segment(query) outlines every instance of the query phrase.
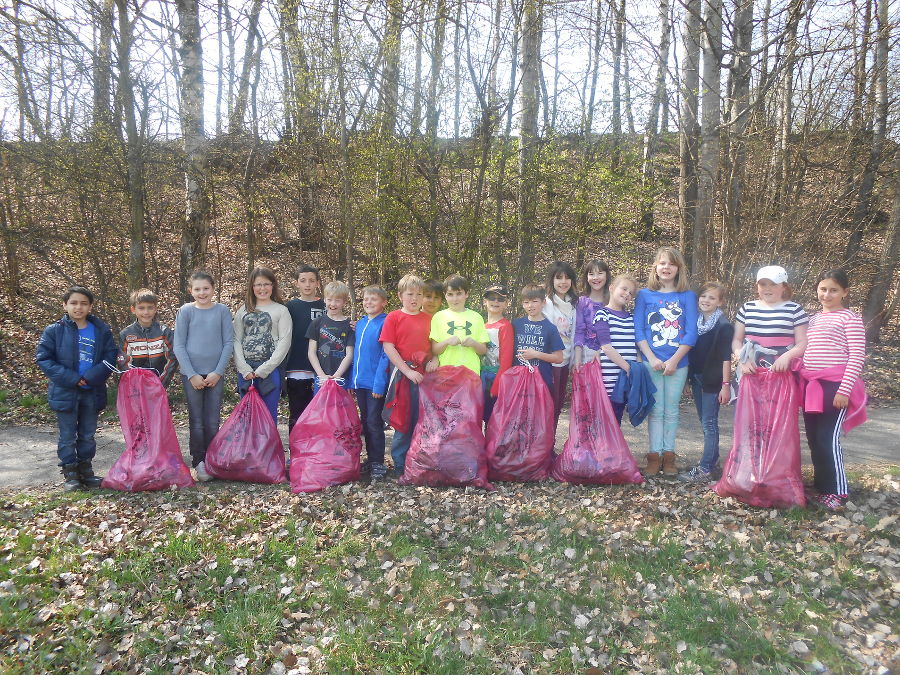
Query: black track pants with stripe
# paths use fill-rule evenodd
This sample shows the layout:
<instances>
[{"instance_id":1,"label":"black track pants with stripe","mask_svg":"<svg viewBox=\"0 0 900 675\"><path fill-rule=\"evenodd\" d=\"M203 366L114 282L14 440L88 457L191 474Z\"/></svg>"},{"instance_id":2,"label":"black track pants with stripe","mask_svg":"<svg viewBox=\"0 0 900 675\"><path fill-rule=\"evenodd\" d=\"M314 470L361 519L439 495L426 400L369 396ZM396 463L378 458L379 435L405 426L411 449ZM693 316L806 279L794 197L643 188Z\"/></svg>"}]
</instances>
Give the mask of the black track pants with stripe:
<instances>
[{"instance_id":1,"label":"black track pants with stripe","mask_svg":"<svg viewBox=\"0 0 900 675\"><path fill-rule=\"evenodd\" d=\"M842 425L848 410L834 408L832 402L839 386L839 382L820 381L823 389L823 413L804 413L805 429L814 468L814 486L822 494L848 495L849 490L844 465L843 454L840 438L842 431Z\"/></svg>"}]
</instances>

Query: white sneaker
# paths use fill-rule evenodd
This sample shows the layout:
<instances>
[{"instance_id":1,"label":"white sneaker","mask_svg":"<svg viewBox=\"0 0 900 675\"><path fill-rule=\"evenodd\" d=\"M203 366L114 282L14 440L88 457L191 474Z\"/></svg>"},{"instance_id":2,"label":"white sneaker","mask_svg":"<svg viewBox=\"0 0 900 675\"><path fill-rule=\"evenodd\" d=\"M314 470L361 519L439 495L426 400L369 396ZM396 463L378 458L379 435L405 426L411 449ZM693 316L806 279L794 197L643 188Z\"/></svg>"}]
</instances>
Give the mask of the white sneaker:
<instances>
[{"instance_id":1,"label":"white sneaker","mask_svg":"<svg viewBox=\"0 0 900 675\"><path fill-rule=\"evenodd\" d=\"M198 481L203 482L208 482L214 479L206 470L204 462L200 462L195 468L196 477Z\"/></svg>"}]
</instances>

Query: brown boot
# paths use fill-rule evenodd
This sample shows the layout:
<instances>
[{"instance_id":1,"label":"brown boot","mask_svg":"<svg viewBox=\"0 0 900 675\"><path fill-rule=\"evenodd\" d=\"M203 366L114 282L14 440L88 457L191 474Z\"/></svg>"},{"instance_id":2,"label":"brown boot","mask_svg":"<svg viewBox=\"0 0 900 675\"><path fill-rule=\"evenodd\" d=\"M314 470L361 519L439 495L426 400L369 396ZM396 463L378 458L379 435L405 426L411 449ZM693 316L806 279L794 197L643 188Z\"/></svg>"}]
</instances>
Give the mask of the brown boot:
<instances>
[{"instance_id":1,"label":"brown boot","mask_svg":"<svg viewBox=\"0 0 900 675\"><path fill-rule=\"evenodd\" d=\"M664 474L669 475L675 475L678 473L676 467L676 453L669 451L662 454L662 469Z\"/></svg>"},{"instance_id":2,"label":"brown boot","mask_svg":"<svg viewBox=\"0 0 900 675\"><path fill-rule=\"evenodd\" d=\"M660 453L648 453L646 456L646 467L644 474L648 476L655 475L660 472L661 464Z\"/></svg>"}]
</instances>

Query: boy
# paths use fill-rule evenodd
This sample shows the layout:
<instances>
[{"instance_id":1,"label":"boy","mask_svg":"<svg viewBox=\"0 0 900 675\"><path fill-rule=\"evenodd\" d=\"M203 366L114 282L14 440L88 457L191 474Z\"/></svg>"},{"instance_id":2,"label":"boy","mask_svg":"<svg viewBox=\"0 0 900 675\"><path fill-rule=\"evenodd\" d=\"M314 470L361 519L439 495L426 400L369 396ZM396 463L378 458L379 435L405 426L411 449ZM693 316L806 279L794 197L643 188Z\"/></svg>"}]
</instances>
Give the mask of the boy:
<instances>
[{"instance_id":1,"label":"boy","mask_svg":"<svg viewBox=\"0 0 900 675\"><path fill-rule=\"evenodd\" d=\"M444 288L442 282L430 279L424 282L422 310L433 317L440 310L443 300Z\"/></svg>"},{"instance_id":2,"label":"boy","mask_svg":"<svg viewBox=\"0 0 900 675\"><path fill-rule=\"evenodd\" d=\"M51 409L56 411L59 429L58 458L65 481L64 488L67 492L84 487L98 488L102 479L94 475L92 461L96 451L95 435L99 413L106 405L106 380L112 372L103 362L114 363L117 355L117 348L109 326L91 313L94 297L88 289L74 285L63 296L63 305L66 315L44 329L37 348L36 362L49 379L48 402Z\"/></svg>"},{"instance_id":3,"label":"boy","mask_svg":"<svg viewBox=\"0 0 900 675\"><path fill-rule=\"evenodd\" d=\"M487 353L487 345L490 341L482 317L476 312L465 307L469 292L469 282L457 273L446 278L444 286L448 309L439 311L432 319L430 333L433 354L437 356L440 367L449 365L469 367L476 375L480 375L481 363L480 357Z\"/></svg>"},{"instance_id":4,"label":"boy","mask_svg":"<svg viewBox=\"0 0 900 675\"><path fill-rule=\"evenodd\" d=\"M341 379L348 372L353 360L354 331L351 326L349 317L343 313L350 299L350 290L348 285L340 281L333 281L326 285L323 293L326 309L326 314L313 320L306 332L306 336L309 340L308 357L313 369L317 376L313 390L315 395L326 379Z\"/></svg>"},{"instance_id":5,"label":"boy","mask_svg":"<svg viewBox=\"0 0 900 675\"><path fill-rule=\"evenodd\" d=\"M418 420L418 385L422 382L426 368L431 361L429 337L432 317L421 310L424 284L420 278L414 275L405 275L398 284L398 292L401 302L401 309L393 311L387 315L379 339L392 366L384 406L384 413L394 430L391 452L394 465L393 477L400 477L405 469L405 463L414 430Z\"/></svg>"},{"instance_id":6,"label":"boy","mask_svg":"<svg viewBox=\"0 0 900 675\"><path fill-rule=\"evenodd\" d=\"M313 382L315 374L309 360L308 353L309 340L306 335L311 323L325 313L325 304L319 296L321 285L319 273L315 266L303 265L299 268L295 286L300 294L299 298L289 301L286 305L292 320L292 344L286 364L286 386L289 408L289 420L288 425L290 431L313 397Z\"/></svg>"},{"instance_id":7,"label":"boy","mask_svg":"<svg viewBox=\"0 0 900 675\"><path fill-rule=\"evenodd\" d=\"M362 468L362 473L369 473L372 480L381 480L386 477L385 456L385 431L382 416L387 379L388 359L379 340L386 317L384 310L387 303L387 294L382 288L375 286L364 287L362 304L365 316L358 321L355 330L354 357L350 386L356 393L367 451L367 462Z\"/></svg>"},{"instance_id":8,"label":"boy","mask_svg":"<svg viewBox=\"0 0 900 675\"><path fill-rule=\"evenodd\" d=\"M486 353L481 360L481 376L484 394L484 421L488 423L499 391L500 376L512 365L514 349L514 331L511 323L504 315L508 307L509 293L504 286L496 284L487 288L483 294L483 302L487 315L485 327L490 339Z\"/></svg>"},{"instance_id":9,"label":"boy","mask_svg":"<svg viewBox=\"0 0 900 675\"><path fill-rule=\"evenodd\" d=\"M551 363L562 363L564 356L564 344L555 325L544 317L542 313L546 292L542 287L535 284L528 284L523 287L520 295L523 308L527 316L513 320L512 324L515 332L515 343L518 356L537 367L548 387L552 390L553 373Z\"/></svg>"},{"instance_id":10,"label":"boy","mask_svg":"<svg viewBox=\"0 0 900 675\"><path fill-rule=\"evenodd\" d=\"M122 349L119 359L120 368L124 370L133 367L155 369L164 388L168 386L176 370L177 361L173 349L174 332L170 327L160 324L156 319L159 299L157 295L148 289L139 289L132 293L130 299L130 307L137 320L120 332L120 342Z\"/></svg>"}]
</instances>

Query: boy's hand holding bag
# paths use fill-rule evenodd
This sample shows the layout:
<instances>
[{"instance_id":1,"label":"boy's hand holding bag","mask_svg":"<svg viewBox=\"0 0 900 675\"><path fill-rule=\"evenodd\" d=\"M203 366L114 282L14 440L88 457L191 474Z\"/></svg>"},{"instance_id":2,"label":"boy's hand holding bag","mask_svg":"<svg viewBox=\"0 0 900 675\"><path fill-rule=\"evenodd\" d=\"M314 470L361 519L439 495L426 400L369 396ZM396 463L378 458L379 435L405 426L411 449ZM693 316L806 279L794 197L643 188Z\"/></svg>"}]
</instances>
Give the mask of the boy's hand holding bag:
<instances>
[{"instance_id":1,"label":"boy's hand holding bag","mask_svg":"<svg viewBox=\"0 0 900 675\"><path fill-rule=\"evenodd\" d=\"M271 415L256 386L251 386L224 423L208 448L205 459L205 468L210 475L221 479L239 481L263 483L282 483L285 479L285 456L282 441Z\"/></svg>"}]
</instances>

